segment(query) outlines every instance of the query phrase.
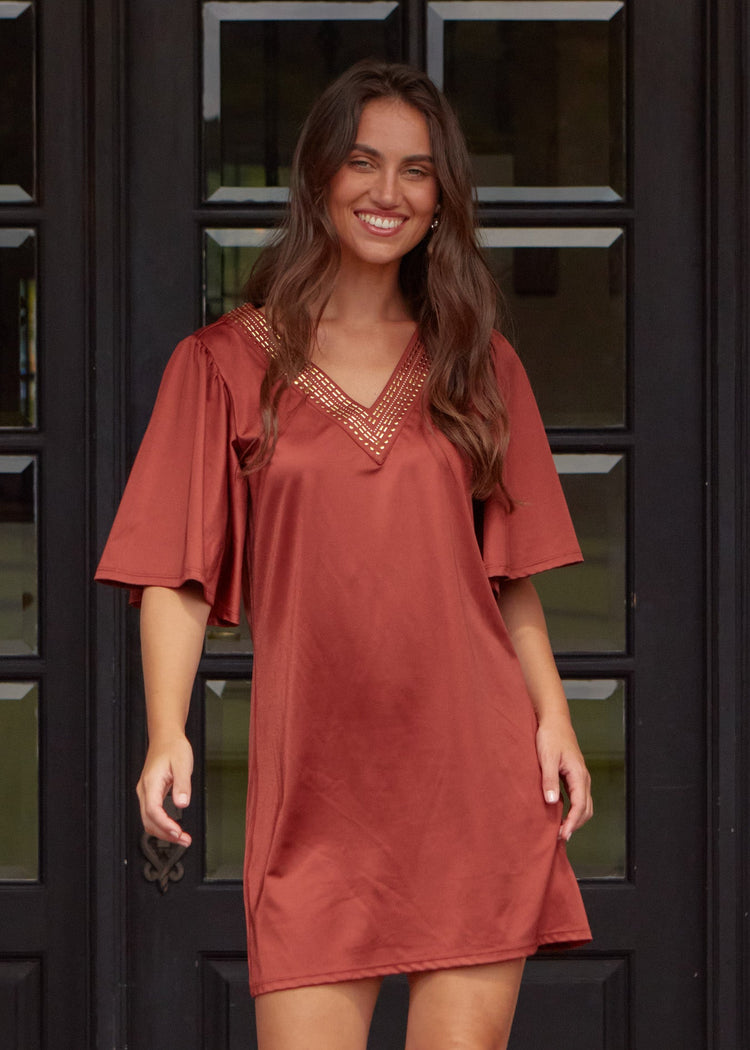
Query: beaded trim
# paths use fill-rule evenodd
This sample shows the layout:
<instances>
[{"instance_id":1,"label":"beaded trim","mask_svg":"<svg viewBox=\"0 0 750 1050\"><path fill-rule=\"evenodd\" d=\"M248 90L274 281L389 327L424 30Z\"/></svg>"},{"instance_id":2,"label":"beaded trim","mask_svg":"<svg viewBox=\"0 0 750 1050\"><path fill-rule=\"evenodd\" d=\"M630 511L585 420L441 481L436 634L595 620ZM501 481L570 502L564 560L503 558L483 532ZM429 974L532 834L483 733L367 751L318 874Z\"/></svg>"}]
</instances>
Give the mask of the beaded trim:
<instances>
[{"instance_id":1,"label":"beaded trim","mask_svg":"<svg viewBox=\"0 0 750 1050\"><path fill-rule=\"evenodd\" d=\"M400 426L423 385L429 370L429 358L419 337L413 339L409 350L398 365L374 404L368 408L353 400L316 365L310 364L294 379L293 385L313 403L335 419L378 463L382 463ZM248 303L230 312L226 317L242 326L271 357L275 354L277 338L264 316Z\"/></svg>"}]
</instances>

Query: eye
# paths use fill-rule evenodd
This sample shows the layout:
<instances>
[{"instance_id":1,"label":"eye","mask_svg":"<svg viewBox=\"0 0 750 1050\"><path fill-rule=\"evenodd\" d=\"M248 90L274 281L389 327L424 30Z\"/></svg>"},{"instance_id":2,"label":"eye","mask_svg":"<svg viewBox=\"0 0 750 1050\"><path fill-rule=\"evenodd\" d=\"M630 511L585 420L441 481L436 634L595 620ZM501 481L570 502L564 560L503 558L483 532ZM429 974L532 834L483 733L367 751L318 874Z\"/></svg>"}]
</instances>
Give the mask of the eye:
<instances>
[{"instance_id":1,"label":"eye","mask_svg":"<svg viewBox=\"0 0 750 1050\"><path fill-rule=\"evenodd\" d=\"M350 158L348 163L351 168L361 171L366 171L371 169L372 165L368 159L360 157Z\"/></svg>"},{"instance_id":2,"label":"eye","mask_svg":"<svg viewBox=\"0 0 750 1050\"><path fill-rule=\"evenodd\" d=\"M405 170L406 176L412 179L423 179L431 176L432 172L419 167L411 167Z\"/></svg>"}]
</instances>

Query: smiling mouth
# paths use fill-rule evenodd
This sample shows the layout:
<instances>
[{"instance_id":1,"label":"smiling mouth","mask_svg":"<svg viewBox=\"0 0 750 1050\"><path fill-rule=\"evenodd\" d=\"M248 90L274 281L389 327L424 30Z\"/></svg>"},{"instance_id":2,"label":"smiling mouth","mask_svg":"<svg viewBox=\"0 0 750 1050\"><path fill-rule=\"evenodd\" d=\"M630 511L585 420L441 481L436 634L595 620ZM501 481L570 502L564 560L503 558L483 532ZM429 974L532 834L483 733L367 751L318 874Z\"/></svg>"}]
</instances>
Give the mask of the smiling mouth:
<instances>
[{"instance_id":1,"label":"smiling mouth","mask_svg":"<svg viewBox=\"0 0 750 1050\"><path fill-rule=\"evenodd\" d=\"M379 230L387 231L394 230L401 226L406 220L402 217L386 217L364 212L357 212L357 217L365 224Z\"/></svg>"}]
</instances>

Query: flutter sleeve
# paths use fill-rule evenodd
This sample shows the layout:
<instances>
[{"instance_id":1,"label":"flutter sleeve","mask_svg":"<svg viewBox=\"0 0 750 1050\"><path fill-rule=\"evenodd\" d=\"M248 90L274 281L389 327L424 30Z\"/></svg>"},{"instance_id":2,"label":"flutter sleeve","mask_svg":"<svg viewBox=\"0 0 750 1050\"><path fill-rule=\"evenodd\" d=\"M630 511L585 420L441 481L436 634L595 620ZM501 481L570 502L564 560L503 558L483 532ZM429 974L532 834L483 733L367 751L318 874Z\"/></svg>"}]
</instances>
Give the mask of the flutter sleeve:
<instances>
[{"instance_id":1,"label":"flutter sleeve","mask_svg":"<svg viewBox=\"0 0 750 1050\"><path fill-rule=\"evenodd\" d=\"M485 502L483 516L483 557L489 578L520 578L551 568L582 561L582 557L539 412L525 370L514 351L504 338L496 334L493 340L498 385L506 403L509 419L509 441L504 466L504 484L515 505L510 511L499 490Z\"/></svg>"},{"instance_id":2,"label":"flutter sleeve","mask_svg":"<svg viewBox=\"0 0 750 1050\"><path fill-rule=\"evenodd\" d=\"M95 577L98 581L129 587L131 604L139 605L143 587L149 585L177 588L190 580L201 584L205 600L211 605L209 624L238 624L242 599L248 508L248 485L241 473L236 448L236 429L231 395L210 352L195 335L179 343L166 368L149 425L134 464Z\"/></svg>"}]
</instances>

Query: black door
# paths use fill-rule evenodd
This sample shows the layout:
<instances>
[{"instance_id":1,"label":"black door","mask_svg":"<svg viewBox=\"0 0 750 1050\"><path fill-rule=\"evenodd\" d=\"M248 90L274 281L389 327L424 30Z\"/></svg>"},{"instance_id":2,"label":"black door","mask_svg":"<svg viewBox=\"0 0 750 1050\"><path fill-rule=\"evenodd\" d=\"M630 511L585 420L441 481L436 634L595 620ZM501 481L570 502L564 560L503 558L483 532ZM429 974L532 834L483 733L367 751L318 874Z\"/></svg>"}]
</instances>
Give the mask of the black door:
<instances>
[{"instance_id":1,"label":"black door","mask_svg":"<svg viewBox=\"0 0 750 1050\"><path fill-rule=\"evenodd\" d=\"M269 3L183 5L177 14L160 3L135 0L129 10L131 50L128 137L128 449L131 456L147 420L161 369L176 339L235 304L241 282L283 198L291 144L309 101L331 76L360 56L373 53L422 61L459 109L475 157L485 249L506 293L519 351L531 374L586 557L585 568L552 573L539 582L577 726L592 768L599 816L570 846L596 936L590 949L529 962L513 1038L513 1047L618 1048L704 1045L705 876L703 418L703 289L701 36L698 3L485 4L307 4L305 12ZM163 893L144 876L135 807L129 815L128 898L132 1040L206 1047L253 1047L251 1003L247 997L240 881L246 731L252 661L246 630L211 633L195 691L190 727L196 747L196 801L185 818L195 836L180 878ZM373 1046L397 1046L406 1003L404 983L388 980ZM130 780L134 784L144 752L135 645L130 644Z\"/></svg>"},{"instance_id":2,"label":"black door","mask_svg":"<svg viewBox=\"0 0 750 1050\"><path fill-rule=\"evenodd\" d=\"M88 904L87 605L88 601L86 451L87 321L84 280L86 255L83 79L69 73L83 68L84 5L75 1L40 12L38 2L0 3L0 1046L36 1050L47 1045L73 1050L87 1040Z\"/></svg>"}]
</instances>

